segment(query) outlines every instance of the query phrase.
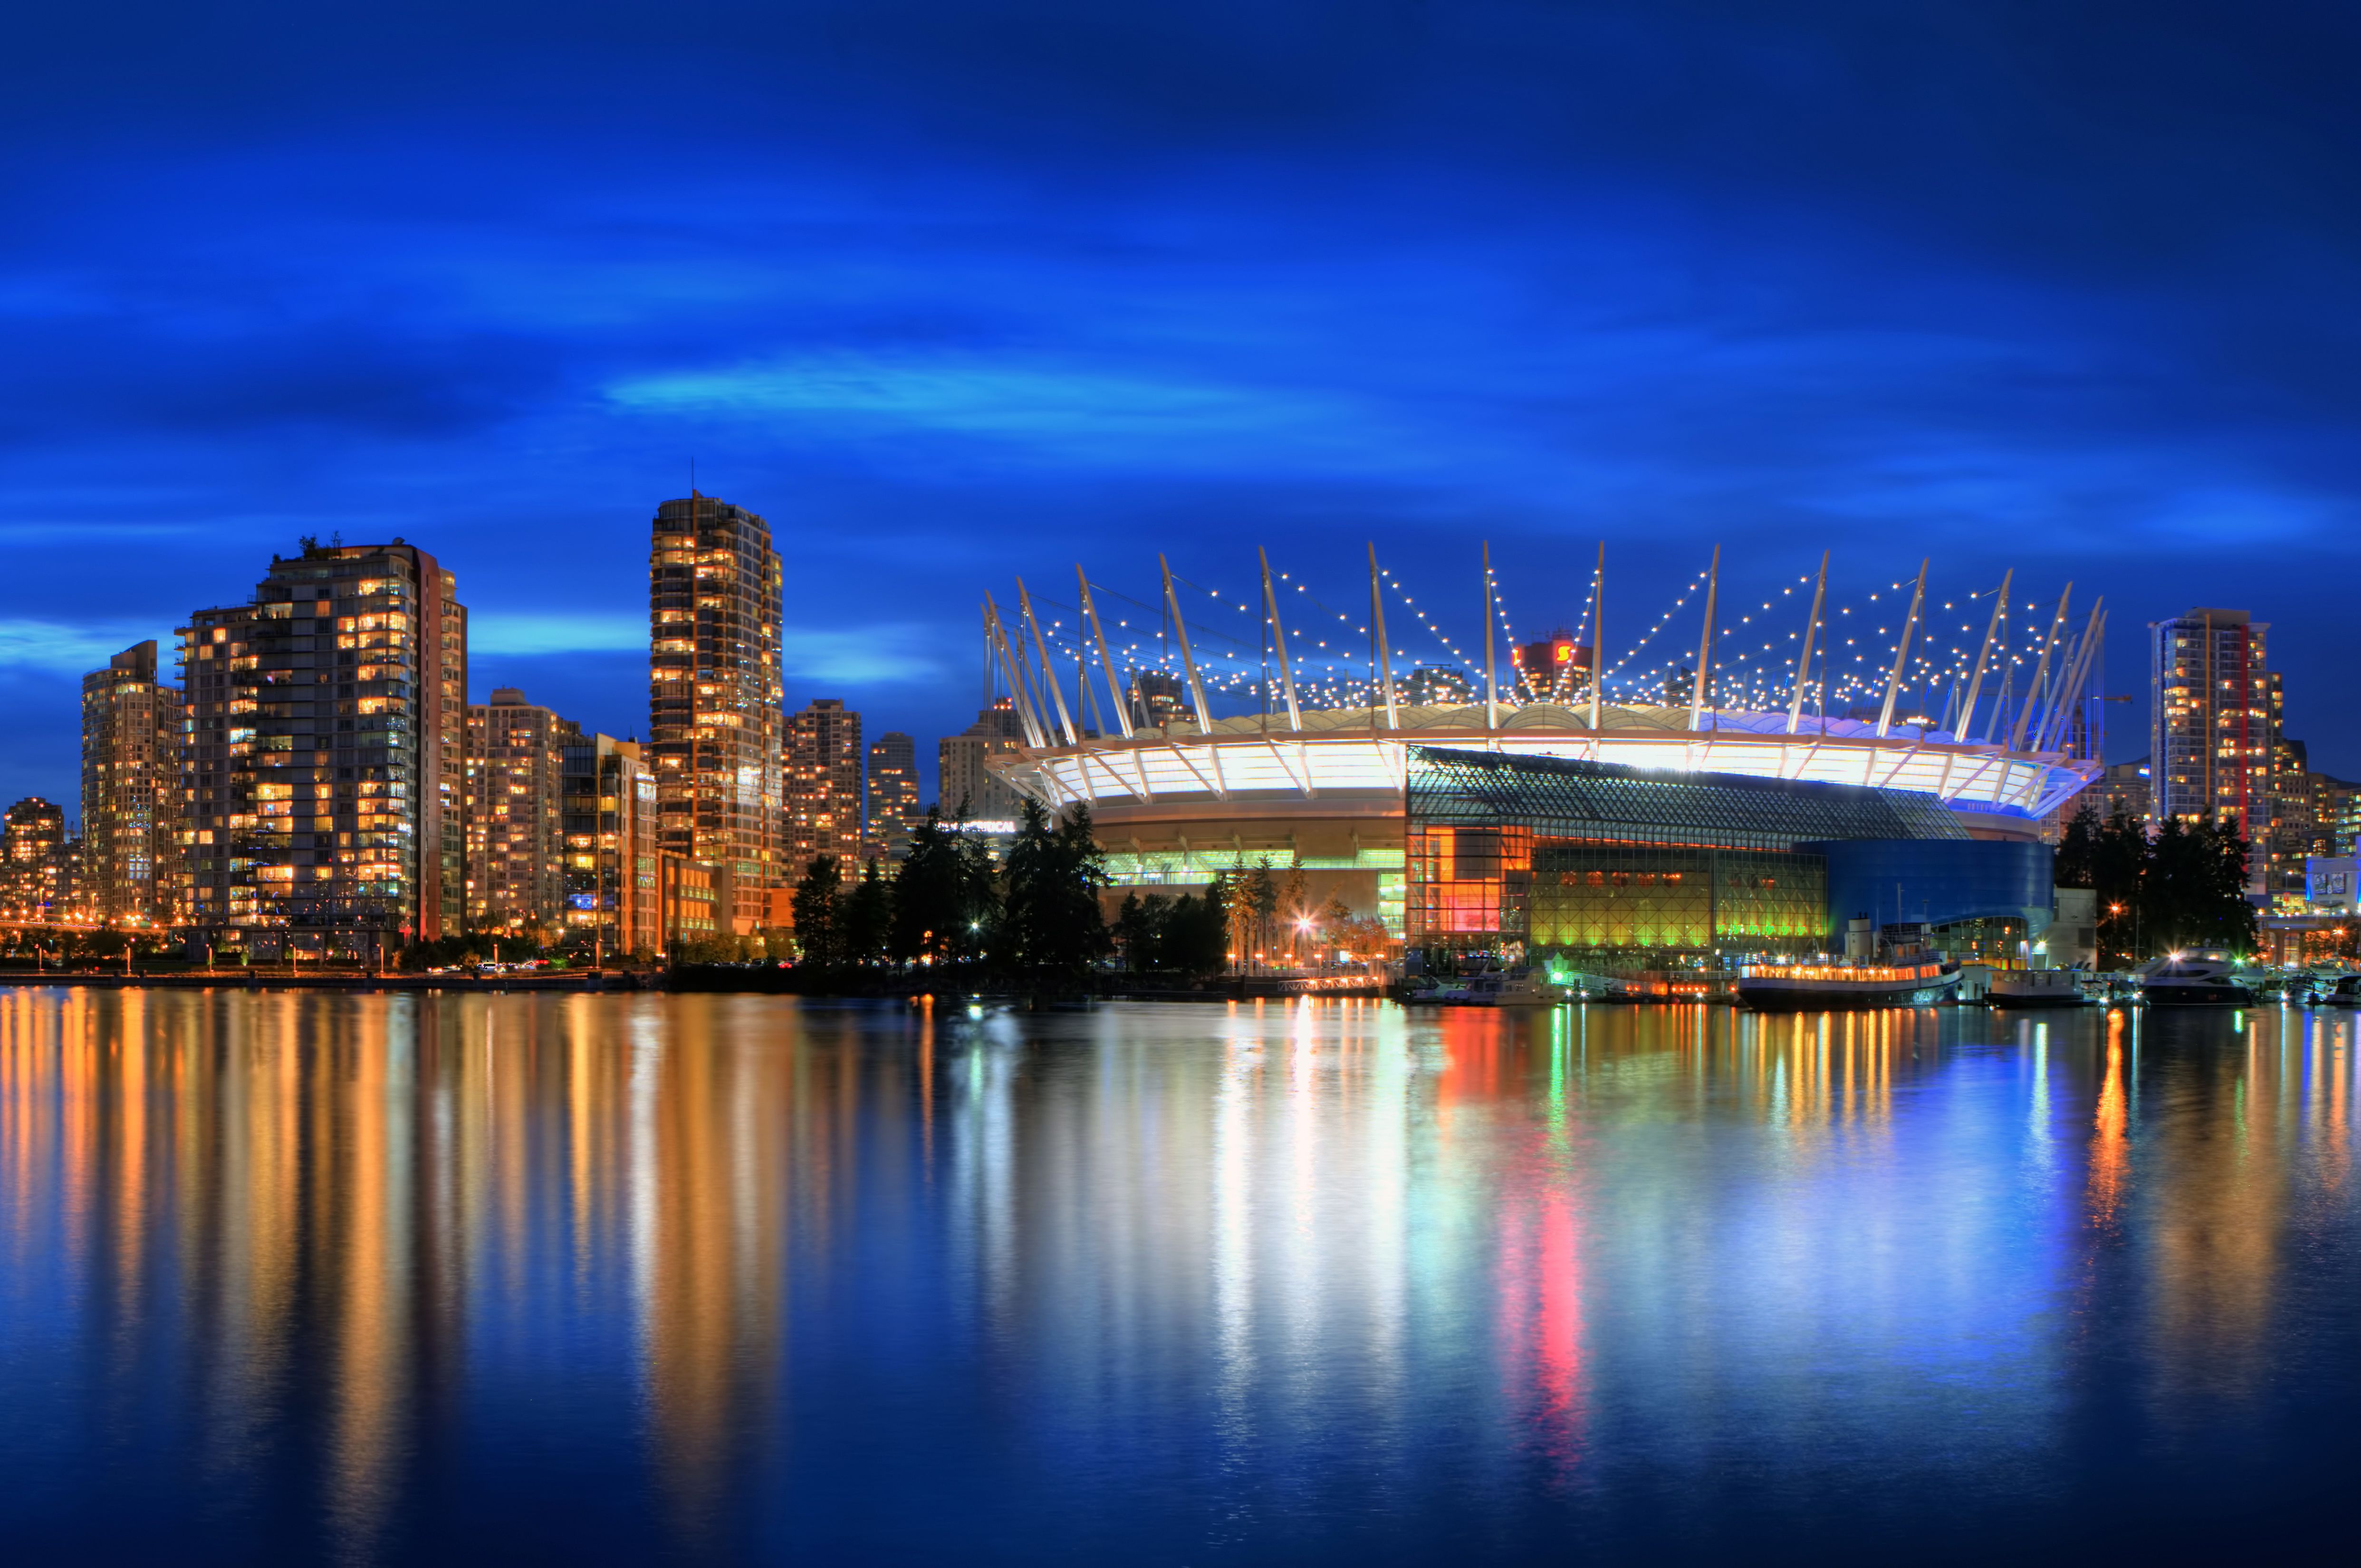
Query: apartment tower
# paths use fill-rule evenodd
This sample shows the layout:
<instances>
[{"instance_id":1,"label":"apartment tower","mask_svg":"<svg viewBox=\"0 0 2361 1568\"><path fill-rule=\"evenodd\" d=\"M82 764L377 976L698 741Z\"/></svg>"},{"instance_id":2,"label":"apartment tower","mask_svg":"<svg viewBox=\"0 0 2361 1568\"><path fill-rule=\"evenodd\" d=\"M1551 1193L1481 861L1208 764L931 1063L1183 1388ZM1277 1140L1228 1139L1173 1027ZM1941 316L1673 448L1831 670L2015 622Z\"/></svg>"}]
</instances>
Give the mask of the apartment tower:
<instances>
[{"instance_id":1,"label":"apartment tower","mask_svg":"<svg viewBox=\"0 0 2361 1568\"><path fill-rule=\"evenodd\" d=\"M527 931L555 928L565 921L565 885L562 780L565 748L578 738L578 727L512 688L495 688L487 703L467 708L467 923L470 930Z\"/></svg>"},{"instance_id":2,"label":"apartment tower","mask_svg":"<svg viewBox=\"0 0 2361 1568\"><path fill-rule=\"evenodd\" d=\"M768 890L781 883L783 692L779 659L781 568L765 520L739 507L694 494L661 504L653 520L650 562L651 669L649 764L655 779L660 852L725 870L730 895L730 934L752 935L763 924Z\"/></svg>"},{"instance_id":3,"label":"apartment tower","mask_svg":"<svg viewBox=\"0 0 2361 1568\"><path fill-rule=\"evenodd\" d=\"M1012 699L1003 696L980 711L976 721L959 736L943 738L939 743L939 803L944 817L980 821L1004 821L1015 818L1018 799L1013 787L986 765L994 759L1015 756L1021 748L1022 728Z\"/></svg>"},{"instance_id":4,"label":"apartment tower","mask_svg":"<svg viewBox=\"0 0 2361 1568\"><path fill-rule=\"evenodd\" d=\"M275 559L247 604L196 611L179 635L188 725L184 762L187 916L207 942L232 942L261 954L351 952L377 959L403 943L458 934L465 919L464 774L467 621L452 576L428 554L398 539L385 545L324 546L306 539L298 557Z\"/></svg>"},{"instance_id":5,"label":"apartment tower","mask_svg":"<svg viewBox=\"0 0 2361 1568\"><path fill-rule=\"evenodd\" d=\"M0 819L0 916L12 920L44 921L63 917L71 893L62 884L68 853L65 815L62 808L38 796L27 796L11 805Z\"/></svg>"},{"instance_id":6,"label":"apartment tower","mask_svg":"<svg viewBox=\"0 0 2361 1568\"><path fill-rule=\"evenodd\" d=\"M902 732L887 732L868 746L865 787L865 834L868 854L896 857L923 814L913 737Z\"/></svg>"},{"instance_id":7,"label":"apartment tower","mask_svg":"<svg viewBox=\"0 0 2361 1568\"><path fill-rule=\"evenodd\" d=\"M2151 808L2154 817L2226 822L2260 849L2271 828L2273 764L2278 737L2276 681L2267 668L2267 625L2253 622L2244 610L2201 608L2151 625ZM2249 887L2263 891L2265 854L2250 856Z\"/></svg>"},{"instance_id":8,"label":"apartment tower","mask_svg":"<svg viewBox=\"0 0 2361 1568\"><path fill-rule=\"evenodd\" d=\"M787 720L787 842L785 873L787 880L798 879L815 858L828 854L849 870L859 862L862 836L862 770L861 716L835 699L816 699Z\"/></svg>"},{"instance_id":9,"label":"apartment tower","mask_svg":"<svg viewBox=\"0 0 2361 1568\"><path fill-rule=\"evenodd\" d=\"M158 681L158 645L151 639L114 656L106 668L85 675L82 683L82 810L88 895L99 918L109 923L169 924L176 907L175 842L182 786L180 774L183 717L179 689Z\"/></svg>"},{"instance_id":10,"label":"apartment tower","mask_svg":"<svg viewBox=\"0 0 2361 1568\"><path fill-rule=\"evenodd\" d=\"M655 831L656 811L654 782L642 766L641 748L634 742L592 733L569 737L563 746L563 807L565 918L569 934L589 931L601 955L652 954L664 948Z\"/></svg>"}]
</instances>

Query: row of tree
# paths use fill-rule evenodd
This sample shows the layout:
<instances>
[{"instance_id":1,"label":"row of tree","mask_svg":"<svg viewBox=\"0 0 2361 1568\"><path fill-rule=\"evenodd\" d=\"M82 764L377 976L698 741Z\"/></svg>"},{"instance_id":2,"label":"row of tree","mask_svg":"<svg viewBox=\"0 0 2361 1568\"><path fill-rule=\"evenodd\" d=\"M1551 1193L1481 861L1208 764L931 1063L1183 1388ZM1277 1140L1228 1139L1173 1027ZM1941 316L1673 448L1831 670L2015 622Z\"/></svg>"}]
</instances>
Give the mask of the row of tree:
<instances>
[{"instance_id":1,"label":"row of tree","mask_svg":"<svg viewBox=\"0 0 2361 1568\"><path fill-rule=\"evenodd\" d=\"M1057 820L1027 798L1005 866L994 866L985 841L932 810L913 834L906 860L890 877L873 861L849 886L841 864L832 856L815 858L793 894L796 944L805 962L822 969L979 963L1038 983L1074 980L1109 955L1114 946L1099 901L1109 878L1086 806L1077 805Z\"/></svg>"},{"instance_id":2,"label":"row of tree","mask_svg":"<svg viewBox=\"0 0 2361 1568\"><path fill-rule=\"evenodd\" d=\"M2256 910L2246 895L2249 845L2228 823L2187 823L2169 818L2151 832L2144 820L2117 812L2103 819L2088 804L2070 823L2056 851L2055 880L2059 886L2092 888L2096 894L2101 968L2125 967L2170 951L2201 948L2251 951L2258 940Z\"/></svg>"},{"instance_id":3,"label":"row of tree","mask_svg":"<svg viewBox=\"0 0 2361 1568\"><path fill-rule=\"evenodd\" d=\"M1268 865L1217 876L1202 894L1126 895L1112 926L1104 917L1102 895L1110 880L1087 807L1078 805L1056 817L1027 799L1005 862L995 867L983 839L932 811L913 835L904 863L890 874L873 861L852 881L831 856L815 859L793 894L796 944L805 963L828 970L922 965L973 965L1038 984L1071 983L1112 959L1134 973L1196 977L1304 957L1307 946L1379 954L1388 939L1380 921L1358 919L1337 899L1312 907L1300 869L1277 877Z\"/></svg>"}]
</instances>

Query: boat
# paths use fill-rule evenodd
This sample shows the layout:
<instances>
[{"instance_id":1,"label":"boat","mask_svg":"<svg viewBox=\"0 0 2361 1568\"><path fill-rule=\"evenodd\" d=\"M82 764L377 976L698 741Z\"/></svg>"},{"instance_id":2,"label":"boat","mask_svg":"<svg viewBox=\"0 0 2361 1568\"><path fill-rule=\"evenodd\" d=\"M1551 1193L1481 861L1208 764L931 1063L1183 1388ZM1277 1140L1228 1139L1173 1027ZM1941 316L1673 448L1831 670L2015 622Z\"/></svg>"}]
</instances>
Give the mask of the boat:
<instances>
[{"instance_id":1,"label":"boat","mask_svg":"<svg viewBox=\"0 0 2361 1568\"><path fill-rule=\"evenodd\" d=\"M1509 971L1490 970L1454 979L1429 981L1426 984L1406 983L1402 999L1407 1003L1509 1007L1554 1005L1573 999L1575 992L1521 969Z\"/></svg>"},{"instance_id":2,"label":"boat","mask_svg":"<svg viewBox=\"0 0 2361 1568\"><path fill-rule=\"evenodd\" d=\"M1853 1009L1927 1005L1951 999L1960 981L1958 964L1933 959L1918 959L1856 962L1833 960L1811 963L1748 965L1741 969L1734 989L1737 1003L1749 1008L1770 1011Z\"/></svg>"},{"instance_id":3,"label":"boat","mask_svg":"<svg viewBox=\"0 0 2361 1568\"><path fill-rule=\"evenodd\" d=\"M2361 1007L2361 974L2349 974L2338 977L2326 990L2316 994L2312 1005Z\"/></svg>"},{"instance_id":4,"label":"boat","mask_svg":"<svg viewBox=\"0 0 2361 1568\"><path fill-rule=\"evenodd\" d=\"M1996 1007L2070 1007L2087 1005L2091 1000L2081 985L2083 976L2077 970L2051 969L1995 970L1991 976L1985 996L1988 1004Z\"/></svg>"},{"instance_id":5,"label":"boat","mask_svg":"<svg viewBox=\"0 0 2361 1568\"><path fill-rule=\"evenodd\" d=\"M2175 954L2147 963L2137 971L2142 998L2151 1006L2174 1005L2247 1006L2255 1004L2252 992L2235 980L2232 961L2220 954Z\"/></svg>"},{"instance_id":6,"label":"boat","mask_svg":"<svg viewBox=\"0 0 2361 1568\"><path fill-rule=\"evenodd\" d=\"M1496 971L1470 977L1466 1004L1508 1007L1553 1005L1569 999L1572 993L1566 989L1533 976L1530 970L1521 970L1505 972Z\"/></svg>"},{"instance_id":7,"label":"boat","mask_svg":"<svg viewBox=\"0 0 2361 1568\"><path fill-rule=\"evenodd\" d=\"M1403 981L1400 998L1405 1005L1464 1003L1469 999L1470 992L1466 982L1456 979L1442 981L1423 976L1412 976Z\"/></svg>"}]
</instances>

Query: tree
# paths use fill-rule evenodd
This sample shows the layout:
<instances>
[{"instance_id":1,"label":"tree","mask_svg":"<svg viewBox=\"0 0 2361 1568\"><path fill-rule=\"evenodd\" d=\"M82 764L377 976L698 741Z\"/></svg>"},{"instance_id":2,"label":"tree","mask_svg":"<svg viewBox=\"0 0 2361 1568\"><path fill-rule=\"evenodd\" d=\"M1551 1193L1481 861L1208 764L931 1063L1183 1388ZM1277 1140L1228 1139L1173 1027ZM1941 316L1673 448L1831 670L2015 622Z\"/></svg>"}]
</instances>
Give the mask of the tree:
<instances>
[{"instance_id":1,"label":"tree","mask_svg":"<svg viewBox=\"0 0 2361 1568\"><path fill-rule=\"evenodd\" d=\"M1183 895L1175 900L1164 920L1160 950L1165 969L1193 976L1219 974L1226 967L1232 948L1231 880L1225 875L1218 874L1202 895Z\"/></svg>"},{"instance_id":2,"label":"tree","mask_svg":"<svg viewBox=\"0 0 2361 1568\"><path fill-rule=\"evenodd\" d=\"M1254 871L1236 884L1235 920L1241 937L1236 948L1250 963L1270 948L1272 923L1280 903L1280 890L1271 872L1268 856L1259 860Z\"/></svg>"},{"instance_id":3,"label":"tree","mask_svg":"<svg viewBox=\"0 0 2361 1568\"><path fill-rule=\"evenodd\" d=\"M1288 947L1290 963L1301 963L1304 938L1316 925L1310 902L1306 877L1301 866L1290 866L1279 890L1279 916Z\"/></svg>"},{"instance_id":4,"label":"tree","mask_svg":"<svg viewBox=\"0 0 2361 1568\"><path fill-rule=\"evenodd\" d=\"M878 861L865 861L861 878L850 894L840 898L838 917L842 955L845 962L864 966L873 964L886 954L893 910L888 884L883 876Z\"/></svg>"},{"instance_id":5,"label":"tree","mask_svg":"<svg viewBox=\"0 0 2361 1568\"><path fill-rule=\"evenodd\" d=\"M1163 947L1173 902L1163 894L1150 894L1145 900L1136 892L1127 894L1121 906L1112 934L1125 968L1134 972L1148 972L1166 967Z\"/></svg>"},{"instance_id":6,"label":"tree","mask_svg":"<svg viewBox=\"0 0 2361 1568\"><path fill-rule=\"evenodd\" d=\"M841 960L839 924L840 863L835 856L818 855L809 863L792 897L796 938L805 962L822 968L832 967Z\"/></svg>"},{"instance_id":7,"label":"tree","mask_svg":"<svg viewBox=\"0 0 2361 1568\"><path fill-rule=\"evenodd\" d=\"M2149 842L2140 913L2146 945L2155 951L2196 948L2251 951L2258 937L2255 910L2245 895L2248 844L2228 823L2186 823L2168 817Z\"/></svg>"},{"instance_id":8,"label":"tree","mask_svg":"<svg viewBox=\"0 0 2361 1568\"><path fill-rule=\"evenodd\" d=\"M979 955L997 902L988 849L981 839L943 821L938 809L930 807L924 821L913 831L905 862L892 887L889 950L897 961L951 962Z\"/></svg>"},{"instance_id":9,"label":"tree","mask_svg":"<svg viewBox=\"0 0 2361 1568\"><path fill-rule=\"evenodd\" d=\"M2087 806L2069 824L2058 850L2054 873L2058 885L2092 888L2099 913L2099 935L2103 961L2135 963L2167 951L2191 948L2249 951L2257 941L2256 914L2245 893L2248 845L2229 825L2166 820L2151 834L2144 822L2117 812L2103 821Z\"/></svg>"},{"instance_id":10,"label":"tree","mask_svg":"<svg viewBox=\"0 0 2361 1568\"><path fill-rule=\"evenodd\" d=\"M997 929L1001 960L1013 970L1041 976L1077 977L1109 950L1110 943L1101 910L1100 893L1108 882L1104 855L1096 844L1087 806L1078 804L1054 822L1039 803L1028 797L1020 803L1017 835L1008 855L1005 898Z\"/></svg>"}]
</instances>

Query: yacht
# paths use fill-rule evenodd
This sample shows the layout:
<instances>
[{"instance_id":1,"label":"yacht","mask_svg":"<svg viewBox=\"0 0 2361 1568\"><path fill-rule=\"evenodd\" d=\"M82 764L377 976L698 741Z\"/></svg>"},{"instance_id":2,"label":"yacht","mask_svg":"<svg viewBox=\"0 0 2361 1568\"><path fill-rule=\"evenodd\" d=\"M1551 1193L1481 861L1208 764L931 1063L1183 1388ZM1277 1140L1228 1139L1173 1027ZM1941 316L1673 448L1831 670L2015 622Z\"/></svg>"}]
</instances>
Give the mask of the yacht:
<instances>
[{"instance_id":1,"label":"yacht","mask_svg":"<svg viewBox=\"0 0 2361 1568\"><path fill-rule=\"evenodd\" d=\"M1741 969L1734 989L1738 1003L1753 1009L1787 1011L1927 1005L1952 999L1960 979L1958 964L1931 959L1869 962L1830 961L1812 963L1749 965Z\"/></svg>"},{"instance_id":2,"label":"yacht","mask_svg":"<svg viewBox=\"0 0 2361 1568\"><path fill-rule=\"evenodd\" d=\"M2315 995L2312 1004L2322 1006L2349 1006L2361 1007L2361 974L2348 974L2338 977Z\"/></svg>"},{"instance_id":3,"label":"yacht","mask_svg":"<svg viewBox=\"0 0 2361 1568\"><path fill-rule=\"evenodd\" d=\"M2150 1005L2253 1005L2253 993L2235 980L2233 964L2225 954L2175 954L2147 963L2137 971L2143 998Z\"/></svg>"},{"instance_id":4,"label":"yacht","mask_svg":"<svg viewBox=\"0 0 2361 1568\"><path fill-rule=\"evenodd\" d=\"M2077 970L2050 969L1997 970L1991 976L1984 1001L1993 1007L2067 1007L2086 1005L2091 1000L2081 985L2083 976Z\"/></svg>"},{"instance_id":5,"label":"yacht","mask_svg":"<svg viewBox=\"0 0 2361 1568\"><path fill-rule=\"evenodd\" d=\"M1485 971L1465 976L1407 983L1401 998L1407 1003L1509 1007L1554 1005L1575 998L1574 990L1534 976L1528 969Z\"/></svg>"}]
</instances>

